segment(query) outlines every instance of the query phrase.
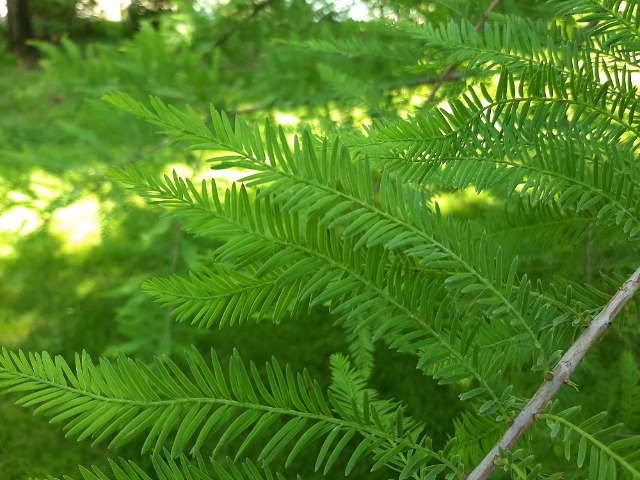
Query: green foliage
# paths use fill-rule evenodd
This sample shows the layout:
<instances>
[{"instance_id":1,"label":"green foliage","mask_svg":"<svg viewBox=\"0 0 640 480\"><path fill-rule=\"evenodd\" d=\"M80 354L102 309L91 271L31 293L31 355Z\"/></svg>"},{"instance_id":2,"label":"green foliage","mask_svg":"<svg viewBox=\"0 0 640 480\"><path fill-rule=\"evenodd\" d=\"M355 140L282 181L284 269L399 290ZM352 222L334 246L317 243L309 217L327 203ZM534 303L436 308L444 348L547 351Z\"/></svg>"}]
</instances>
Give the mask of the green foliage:
<instances>
[{"instance_id":1,"label":"green foliage","mask_svg":"<svg viewBox=\"0 0 640 480\"><path fill-rule=\"evenodd\" d=\"M287 451L287 465L313 440L324 439L315 464L315 470L329 471L351 439L357 434L363 437L348 459L344 474L349 473L362 457L373 453L379 459L373 471L391 461L401 469L401 478L407 478L429 458L458 471L458 467L438 452L433 451L429 440L421 436L422 426L403 414L403 409L398 404L378 399L376 392L364 389L364 380L343 356L332 357L333 382L328 395L322 392L318 383L306 373L295 375L289 367L281 368L275 359L266 366L267 378L265 383L253 362L248 369L236 352L231 358L226 376L215 352L211 351L210 366L195 349L185 357L189 367L186 376L170 359L156 360L154 369L120 356L115 364L103 358L97 367L86 354L77 355L73 369L60 357L52 358L47 354L38 355L12 354L4 349L1 361L4 380L0 384L5 392L33 392L18 400L22 406L37 406L36 411L51 418L50 423L62 423L67 435L83 440L92 437L94 446L117 432L109 443L110 447L118 447L141 435L144 439L142 453L160 454L166 444L172 458L188 451L191 455L204 454L217 458L234 439L241 435L247 435L235 454L235 460L258 441L261 448L258 459L266 467L282 452ZM292 417L265 441L262 436L281 416ZM422 459L420 463L404 460L407 452ZM166 440L175 428L177 433L169 444ZM43 378L47 386L41 389Z\"/></svg>"},{"instance_id":2,"label":"green foliage","mask_svg":"<svg viewBox=\"0 0 640 480\"><path fill-rule=\"evenodd\" d=\"M622 424L608 426L602 423L608 413L602 412L584 420L577 425L571 422L570 418L580 407L574 407L556 415L546 414L542 416L551 430L550 438L555 438L562 433L562 442L566 459L570 461L575 446L574 442L578 441L576 457L576 465L578 469L583 467L588 468L588 478L615 478L618 469L633 478L640 478L640 471L636 468L638 464L638 447L640 440L637 435L619 439L612 442L606 441L620 431Z\"/></svg>"},{"instance_id":3,"label":"green foliage","mask_svg":"<svg viewBox=\"0 0 640 480\"><path fill-rule=\"evenodd\" d=\"M28 5L35 39L58 42L63 37L69 35L74 38L85 37L99 37L108 33L106 22L102 22L93 17L97 6L96 0L31 0Z\"/></svg>"},{"instance_id":4,"label":"green foliage","mask_svg":"<svg viewBox=\"0 0 640 480\"><path fill-rule=\"evenodd\" d=\"M214 326L234 329L269 320L277 327L323 307L345 334L351 355L331 355L329 387L272 359L262 368L232 352L225 367L214 349L206 359L195 346L177 363L165 356L148 363L120 354L112 361L105 357L94 363L84 351L72 363L59 356L3 350L0 360L0 390L18 395L18 403L59 423L70 437L116 447L139 442L142 456L150 455L158 478L279 478L302 459L310 475L358 474L361 470L402 479L464 478L479 463L555 368L559 360L637 264L640 196L636 155L640 133L637 86L640 6L639 2L564 0L550 3L557 15L552 24L497 14L480 32L469 22L386 25L390 35L420 43L420 51L403 55L404 63L416 58L437 66L456 64L468 74L464 89L441 105L428 105L411 117L378 118L362 131L344 127L328 134L304 127L294 134L267 118L258 125L212 106L205 116L198 105L178 109L156 95L146 104L123 92L105 95L106 102L159 128L171 143L201 154L213 171L236 169L246 175L228 188L196 169L192 179L131 163L110 169L108 176L166 211L184 231L209 248L205 261L193 263L190 273L146 280L142 287L180 321L207 330ZM501 452L496 464L511 478L547 478L561 471L569 478L640 478L637 339L637 317L624 312L602 342L617 341L618 351L604 356L602 344L594 349L610 366L587 360L574 393L569 385L543 410L516 449ZM382 346L410 358L420 372L457 396L456 415L451 414L448 438L436 438L427 421L431 391L415 406L388 398L373 387L375 350ZM446 212L445 194L472 190L487 197L481 215L461 220ZM150 475L134 461L110 462L111 471L81 469L83 479L148 479ZM378 48L359 40L324 40L304 43L317 51L360 56ZM322 68L325 77L355 98L368 92L344 74ZM132 57L145 62L144 51L162 34L144 28L132 42ZM174 61L166 49L160 73L184 60L190 69L206 59L203 54ZM590 396L592 386L606 385L612 393ZM81 59L71 43L64 55ZM607 375L616 364L618 375Z\"/></svg>"}]
</instances>

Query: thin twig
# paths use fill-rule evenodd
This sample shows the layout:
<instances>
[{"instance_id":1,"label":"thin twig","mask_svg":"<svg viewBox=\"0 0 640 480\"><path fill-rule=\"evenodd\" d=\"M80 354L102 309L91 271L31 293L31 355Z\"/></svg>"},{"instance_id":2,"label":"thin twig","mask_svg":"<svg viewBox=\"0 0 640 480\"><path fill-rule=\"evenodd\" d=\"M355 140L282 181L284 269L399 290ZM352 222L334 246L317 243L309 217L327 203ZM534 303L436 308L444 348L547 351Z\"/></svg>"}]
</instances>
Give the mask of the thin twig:
<instances>
[{"instance_id":1,"label":"thin twig","mask_svg":"<svg viewBox=\"0 0 640 480\"><path fill-rule=\"evenodd\" d=\"M558 363L553 372L543 384L507 430L504 435L467 478L467 480L484 480L491 474L496 467L496 461L500 455L500 450L509 451L535 420L538 415L555 395L563 384L567 384L571 375L575 370L586 353L595 343L609 326L621 310L634 295L640 287L640 268L638 268L620 288L596 318L591 322L578 339L567 351Z\"/></svg>"},{"instance_id":2,"label":"thin twig","mask_svg":"<svg viewBox=\"0 0 640 480\"><path fill-rule=\"evenodd\" d=\"M449 76L453 71L456 68L457 64L449 64L440 76L437 83L429 96L427 101L430 102L434 101L435 96L438 91L447 80ZM494 0L490 6L486 10L481 18L475 26L475 30L478 32L481 31L489 16L497 7L500 4L501 0Z\"/></svg>"}]
</instances>

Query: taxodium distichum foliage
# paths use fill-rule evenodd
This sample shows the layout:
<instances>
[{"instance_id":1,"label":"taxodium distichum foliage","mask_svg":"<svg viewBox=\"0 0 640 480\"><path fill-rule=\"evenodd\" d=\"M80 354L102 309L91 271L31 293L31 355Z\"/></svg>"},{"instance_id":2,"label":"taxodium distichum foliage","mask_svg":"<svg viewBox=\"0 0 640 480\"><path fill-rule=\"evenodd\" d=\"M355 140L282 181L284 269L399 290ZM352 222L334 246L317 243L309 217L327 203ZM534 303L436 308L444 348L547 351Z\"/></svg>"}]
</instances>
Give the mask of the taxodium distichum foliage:
<instances>
[{"instance_id":1,"label":"taxodium distichum foliage","mask_svg":"<svg viewBox=\"0 0 640 480\"><path fill-rule=\"evenodd\" d=\"M349 353L330 357L331 385L325 390L310 375L274 361L260 367L236 354L222 364L215 352L186 351L181 367L165 357L150 365L125 357L94 360L80 352L72 363L45 353L4 352L0 358L0 386L4 392L19 392L19 402L61 425L71 437L116 447L137 440L143 455L151 455L158 479L252 479L293 477L292 462L303 460L316 475L378 475L382 478L486 478L489 474L523 478L640 478L640 389L638 385L638 329L633 305L625 307L637 289L640 184L637 157L640 127L636 81L640 64L640 9L637 1L567 0L550 3L558 19L552 25L496 15L479 30L466 22L435 26L398 24L386 27L424 44L424 55L471 73L467 87L458 97L409 117L374 122L361 131L347 130L325 135L307 129L294 136L270 121L254 125L213 110L207 115L171 106L156 98L144 103L120 93L108 94L106 101L155 125L175 143L207 153L214 173L200 182L173 174L155 178L139 163L112 170L108 175L180 218L186 232L216 245L207 263L189 275L149 279L142 287L161 304L171 307L176 320L204 329L262 320L293 322L314 306L325 305L350 344ZM461 414L451 420L449 440L439 445L422 422L409 416L403 402L383 396L369 385L374 348L389 348L413 357L419 371L458 393ZM461 221L438 205L443 192L480 191L488 206L484 215ZM81 469L81 479L152 479L133 459L112 462L112 472ZM215 171L237 169L246 175L225 191L217 187ZM346 55L360 44L328 40L310 44L310 48L342 49ZM590 369L582 385L571 376L584 356ZM438 402L426 397L423 405L410 405L415 412Z\"/></svg>"}]
</instances>

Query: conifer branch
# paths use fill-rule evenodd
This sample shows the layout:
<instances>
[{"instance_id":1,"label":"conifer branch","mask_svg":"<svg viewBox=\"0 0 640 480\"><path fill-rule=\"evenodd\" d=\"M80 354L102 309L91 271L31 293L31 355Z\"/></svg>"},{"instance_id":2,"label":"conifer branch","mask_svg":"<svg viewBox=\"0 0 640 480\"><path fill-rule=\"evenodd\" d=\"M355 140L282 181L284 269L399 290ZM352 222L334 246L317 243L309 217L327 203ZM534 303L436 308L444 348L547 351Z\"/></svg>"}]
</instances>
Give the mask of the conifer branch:
<instances>
[{"instance_id":1,"label":"conifer branch","mask_svg":"<svg viewBox=\"0 0 640 480\"><path fill-rule=\"evenodd\" d=\"M428 98L428 102L433 101L437 92L453 73L453 71L457 64L449 64L440 76L434 88L430 94ZM481 31L489 16L495 9L500 4L501 0L494 0L484 13L482 17L478 22L475 27L476 31Z\"/></svg>"},{"instance_id":2,"label":"conifer branch","mask_svg":"<svg viewBox=\"0 0 640 480\"><path fill-rule=\"evenodd\" d=\"M538 415L555 395L563 384L568 384L570 377L584 356L612 323L615 318L640 287L640 268L638 268L619 289L604 308L588 326L579 338L567 351L558 363L556 367L522 411L507 430L503 436L466 479L468 480L484 480L491 474L496 467L496 461L500 457L501 451L509 451L536 419Z\"/></svg>"}]
</instances>

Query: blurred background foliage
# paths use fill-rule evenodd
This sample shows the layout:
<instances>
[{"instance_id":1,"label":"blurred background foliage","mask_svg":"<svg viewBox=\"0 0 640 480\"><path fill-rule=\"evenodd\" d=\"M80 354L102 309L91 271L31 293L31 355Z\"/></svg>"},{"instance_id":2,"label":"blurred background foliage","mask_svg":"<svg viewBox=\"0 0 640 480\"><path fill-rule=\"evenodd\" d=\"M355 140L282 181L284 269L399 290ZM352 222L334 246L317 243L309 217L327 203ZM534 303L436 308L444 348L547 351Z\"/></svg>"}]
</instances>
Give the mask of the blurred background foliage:
<instances>
[{"instance_id":1,"label":"blurred background foliage","mask_svg":"<svg viewBox=\"0 0 640 480\"><path fill-rule=\"evenodd\" d=\"M126 163L139 163L160 174L176 169L181 174L197 178L207 175L201 156L167 145L155 129L107 106L99 98L108 91L120 90L141 99L153 94L181 108L186 102L205 115L209 106L258 121L268 116L292 131L302 122L324 130L359 125L392 115L405 115L437 104L427 100L446 64L422 57L421 46L409 36L382 27L392 20L439 23L464 18L476 24L490 2L463 1L363 0L359 2L319 0L248 0L204 1L134 0L125 11L123 21L104 20L96 0L30 0L33 37L29 44L39 52L35 65L11 52L3 40L0 49L0 346L44 351L69 357L84 349L95 357L122 351L148 362L154 355L181 353L188 344L215 348L222 359L236 349L260 365L277 350L280 362L289 362L296 371L306 368L326 386L328 355L346 349L345 340L325 311L316 310L307 317L279 325L247 324L205 333L173 322L169 312L152 303L139 289L145 278L197 270L211 247L183 234L178 221L164 216L104 177L106 169ZM65 441L63 433L16 407L10 397L0 399L0 478L13 480L47 474L75 474L77 464L105 466L107 451ZM447 438L440 419L453 417L458 408L455 387L441 388L419 375L404 357L381 349L377 355L371 383L384 394L421 408L413 414L426 420L437 440ZM504 0L496 12L551 20L541 1ZM458 216L482 215L491 205L477 199L453 206ZM438 101L463 89L465 80L454 75L438 93ZM340 41L359 46L362 56L340 56ZM234 180L231 176L219 180L222 188Z\"/></svg>"}]
</instances>

